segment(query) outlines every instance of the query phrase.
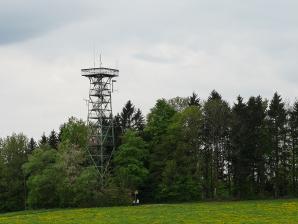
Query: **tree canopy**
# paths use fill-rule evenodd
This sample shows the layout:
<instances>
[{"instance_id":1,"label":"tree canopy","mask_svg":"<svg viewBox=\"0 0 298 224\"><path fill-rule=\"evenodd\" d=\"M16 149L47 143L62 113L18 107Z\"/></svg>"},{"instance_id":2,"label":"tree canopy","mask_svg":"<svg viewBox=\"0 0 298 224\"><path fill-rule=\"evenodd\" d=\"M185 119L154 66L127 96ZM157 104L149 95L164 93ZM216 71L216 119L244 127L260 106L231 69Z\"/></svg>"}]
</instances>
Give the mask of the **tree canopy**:
<instances>
[{"instance_id":1,"label":"tree canopy","mask_svg":"<svg viewBox=\"0 0 298 224\"><path fill-rule=\"evenodd\" d=\"M298 100L291 105L285 102L279 94L275 93L270 101L259 96L253 96L245 100L239 95L232 106L214 89L206 100L201 100L195 92L190 97L176 97L168 100L159 98L145 119L141 110L135 107L130 100L126 103L120 113L114 117L114 129L116 140L116 149L111 161L106 184L102 187L98 173L93 165L87 150L90 129L83 120L72 117L60 127L57 133L54 129L47 136L44 132L39 140L29 139L23 134L13 134L5 138L0 138L0 212L33 208L81 207L128 204L132 202L136 189L142 202L166 202L229 199L246 199L290 197L298 196Z\"/></svg>"}]
</instances>

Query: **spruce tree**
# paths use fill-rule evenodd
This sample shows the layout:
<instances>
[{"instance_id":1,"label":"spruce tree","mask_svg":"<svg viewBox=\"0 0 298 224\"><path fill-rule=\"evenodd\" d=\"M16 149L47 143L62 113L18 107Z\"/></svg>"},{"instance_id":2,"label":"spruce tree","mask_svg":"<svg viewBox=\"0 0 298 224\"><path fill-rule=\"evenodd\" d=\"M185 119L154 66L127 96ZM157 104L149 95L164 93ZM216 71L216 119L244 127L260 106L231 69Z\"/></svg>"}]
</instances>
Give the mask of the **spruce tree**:
<instances>
[{"instance_id":1,"label":"spruce tree","mask_svg":"<svg viewBox=\"0 0 298 224\"><path fill-rule=\"evenodd\" d=\"M133 129L139 132L143 131L145 124L144 116L143 115L140 109L137 109L137 110L134 114L132 118L133 125Z\"/></svg>"},{"instance_id":2,"label":"spruce tree","mask_svg":"<svg viewBox=\"0 0 298 224\"><path fill-rule=\"evenodd\" d=\"M120 118L122 130L123 134L126 130L131 128L133 124L133 121L132 121L134 113L135 113L135 108L133 104L132 104L130 100L125 104L125 105L120 115Z\"/></svg>"},{"instance_id":3,"label":"spruce tree","mask_svg":"<svg viewBox=\"0 0 298 224\"><path fill-rule=\"evenodd\" d=\"M297 189L298 173L297 159L298 155L298 102L297 100L294 104L292 109L289 114L290 114L289 123L290 130L291 146L291 157L290 161L291 165L291 193L297 195L298 191Z\"/></svg>"},{"instance_id":4,"label":"spruce tree","mask_svg":"<svg viewBox=\"0 0 298 224\"><path fill-rule=\"evenodd\" d=\"M191 106L201 106L200 101L200 99L199 99L197 94L194 92L192 94L188 99L188 105Z\"/></svg>"},{"instance_id":5,"label":"spruce tree","mask_svg":"<svg viewBox=\"0 0 298 224\"><path fill-rule=\"evenodd\" d=\"M228 152L229 143L228 138L229 140L230 111L228 103L221 98L220 94L213 90L210 95L203 107L204 121L204 150L206 154L206 176L209 176L206 188L208 191L206 197L214 198L218 196L221 196L227 193L228 183L228 178L225 172L224 172L226 168L225 164L229 161L227 161L229 156L226 152Z\"/></svg>"},{"instance_id":6,"label":"spruce tree","mask_svg":"<svg viewBox=\"0 0 298 224\"><path fill-rule=\"evenodd\" d=\"M233 187L234 185L233 192L235 197L239 198L244 197L247 191L246 188L246 177L248 174L246 167L248 166L248 162L246 160L244 153L243 153L246 140L246 133L247 135L246 126L246 111L247 109L242 97L238 95L237 101L234 105L232 109L231 133L231 146L232 154L231 159L232 163L233 181Z\"/></svg>"},{"instance_id":7,"label":"spruce tree","mask_svg":"<svg viewBox=\"0 0 298 224\"><path fill-rule=\"evenodd\" d=\"M48 138L48 142L51 148L56 149L58 148L59 139L58 136L54 130L52 130Z\"/></svg>"},{"instance_id":8,"label":"spruce tree","mask_svg":"<svg viewBox=\"0 0 298 224\"><path fill-rule=\"evenodd\" d=\"M281 96L277 93L275 93L270 103L269 108L268 114L269 118L269 127L271 139L271 147L272 151L271 152L270 171L273 186L274 196L277 197L284 193L285 187L285 176L281 175L288 175L285 173L282 174L282 169L285 168L282 163L282 159L284 151L285 142L284 133L285 135L286 115L285 105L282 101Z\"/></svg>"},{"instance_id":9,"label":"spruce tree","mask_svg":"<svg viewBox=\"0 0 298 224\"><path fill-rule=\"evenodd\" d=\"M48 139L45 134L44 132L43 135L42 135L40 140L39 141L39 146L45 145L48 144Z\"/></svg>"},{"instance_id":10,"label":"spruce tree","mask_svg":"<svg viewBox=\"0 0 298 224\"><path fill-rule=\"evenodd\" d=\"M37 146L37 144L34 139L34 138L31 138L29 142L29 149L31 153Z\"/></svg>"}]
</instances>

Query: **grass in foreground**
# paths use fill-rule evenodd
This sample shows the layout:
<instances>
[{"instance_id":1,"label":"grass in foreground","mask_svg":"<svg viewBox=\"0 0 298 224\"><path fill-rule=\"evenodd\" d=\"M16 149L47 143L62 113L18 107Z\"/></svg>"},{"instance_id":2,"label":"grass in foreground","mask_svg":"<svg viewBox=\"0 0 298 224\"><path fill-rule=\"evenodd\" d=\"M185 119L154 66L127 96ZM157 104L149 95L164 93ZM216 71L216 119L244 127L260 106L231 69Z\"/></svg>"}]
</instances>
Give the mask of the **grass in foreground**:
<instances>
[{"instance_id":1,"label":"grass in foreground","mask_svg":"<svg viewBox=\"0 0 298 224\"><path fill-rule=\"evenodd\" d=\"M198 203L178 204L146 205L134 207L91 208L81 209L42 210L21 212L8 213L0 215L0 223L11 224L21 223L24 224L51 224L55 223L60 224L109 224L128 223L147 224L167 223L171 224L178 223L210 223L214 224L219 223L248 223L246 224L257 223L259 224L264 223L298 223L298 199L294 200L251 201L233 202L210 202Z\"/></svg>"}]
</instances>

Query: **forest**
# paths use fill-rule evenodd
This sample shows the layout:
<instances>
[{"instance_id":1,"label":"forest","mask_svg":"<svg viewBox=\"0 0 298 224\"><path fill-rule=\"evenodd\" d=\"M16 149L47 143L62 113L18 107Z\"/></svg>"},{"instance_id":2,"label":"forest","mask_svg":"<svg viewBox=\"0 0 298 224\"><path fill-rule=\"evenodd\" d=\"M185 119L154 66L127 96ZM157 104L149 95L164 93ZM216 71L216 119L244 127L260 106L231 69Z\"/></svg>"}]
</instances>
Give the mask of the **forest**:
<instances>
[{"instance_id":1,"label":"forest","mask_svg":"<svg viewBox=\"0 0 298 224\"><path fill-rule=\"evenodd\" d=\"M114 124L116 139L116 149L113 155L108 178L103 187L99 181L97 172L90 164L90 160L86 150L88 139L89 128L83 120L72 117L57 130L47 135L43 134L40 139L29 138L22 133L0 138L0 212L30 209L76 207L110 206L131 204L134 190L138 190L141 203L164 203L215 200L234 200L297 197L298 191L298 102L288 103L276 92L270 100L257 96L244 99L239 95L231 106L217 91L213 90L207 99L203 100L195 93L188 97L178 97L170 99L159 99L146 116L128 100L121 112L115 115Z\"/></svg>"}]
</instances>

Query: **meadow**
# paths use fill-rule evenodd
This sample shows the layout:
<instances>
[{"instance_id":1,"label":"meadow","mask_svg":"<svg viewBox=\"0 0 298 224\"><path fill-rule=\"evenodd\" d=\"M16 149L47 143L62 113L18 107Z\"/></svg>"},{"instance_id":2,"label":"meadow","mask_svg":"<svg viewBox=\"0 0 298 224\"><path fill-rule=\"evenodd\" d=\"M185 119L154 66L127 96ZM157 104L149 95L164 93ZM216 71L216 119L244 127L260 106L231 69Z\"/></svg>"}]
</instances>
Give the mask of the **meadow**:
<instances>
[{"instance_id":1,"label":"meadow","mask_svg":"<svg viewBox=\"0 0 298 224\"><path fill-rule=\"evenodd\" d=\"M166 224L181 223L210 223L214 224L225 223L245 223L249 224L256 223L260 224L263 223L298 223L298 199L293 199L289 200L277 200L255 201L223 202L206 202L178 204L159 204L135 206L121 207L88 208L78 209L68 209L36 210L0 214L0 224L51 224L55 223L60 224L109 224L124 224L128 223L133 224L155 224L162 223Z\"/></svg>"}]
</instances>

